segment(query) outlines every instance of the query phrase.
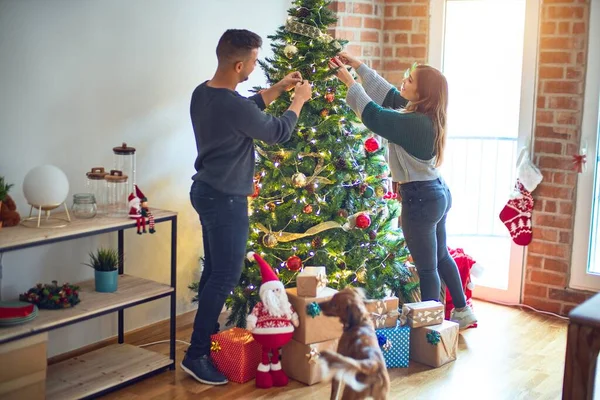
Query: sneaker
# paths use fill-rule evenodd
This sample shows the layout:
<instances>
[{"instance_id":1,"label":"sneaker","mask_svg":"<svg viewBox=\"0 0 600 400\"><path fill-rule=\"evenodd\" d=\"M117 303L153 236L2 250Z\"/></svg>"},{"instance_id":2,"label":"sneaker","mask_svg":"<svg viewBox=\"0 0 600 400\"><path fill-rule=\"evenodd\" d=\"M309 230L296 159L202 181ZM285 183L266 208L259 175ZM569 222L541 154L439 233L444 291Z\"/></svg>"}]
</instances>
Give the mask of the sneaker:
<instances>
[{"instance_id":1,"label":"sneaker","mask_svg":"<svg viewBox=\"0 0 600 400\"><path fill-rule=\"evenodd\" d=\"M477 322L477 319L470 306L466 306L461 310L454 309L451 314L450 320L459 324L459 329L462 330L467 328Z\"/></svg>"},{"instance_id":2,"label":"sneaker","mask_svg":"<svg viewBox=\"0 0 600 400\"><path fill-rule=\"evenodd\" d=\"M223 385L229 382L228 381L225 376L216 369L208 355L204 355L196 359L192 359L186 355L180 365L183 370L201 383L211 385Z\"/></svg>"}]
</instances>

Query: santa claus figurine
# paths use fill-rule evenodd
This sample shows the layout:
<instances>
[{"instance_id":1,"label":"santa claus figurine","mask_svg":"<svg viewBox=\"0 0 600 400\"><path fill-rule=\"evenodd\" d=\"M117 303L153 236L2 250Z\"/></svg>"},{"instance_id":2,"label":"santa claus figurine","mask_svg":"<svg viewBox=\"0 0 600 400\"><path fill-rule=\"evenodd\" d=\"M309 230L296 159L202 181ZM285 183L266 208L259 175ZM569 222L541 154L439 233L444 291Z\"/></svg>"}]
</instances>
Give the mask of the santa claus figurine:
<instances>
[{"instance_id":1,"label":"santa claus figurine","mask_svg":"<svg viewBox=\"0 0 600 400\"><path fill-rule=\"evenodd\" d=\"M257 303L247 318L247 329L251 331L255 340L262 345L262 360L258 367L255 383L257 388L269 388L273 386L286 386L288 382L288 377L282 369L279 359L280 348L291 340L294 329L299 323L298 316L289 302L284 286L264 259L254 252L250 252L247 257L251 261L256 261L260 267L262 282L259 292L261 302Z\"/></svg>"},{"instance_id":2,"label":"santa claus figurine","mask_svg":"<svg viewBox=\"0 0 600 400\"><path fill-rule=\"evenodd\" d=\"M148 206L147 199L138 187L137 185L134 185L134 192L130 193L128 198L130 210L129 211L129 218L136 220L137 232L140 235L146 232L146 218L149 222L149 230L151 234L156 232L154 228L155 224L153 215L150 211Z\"/></svg>"}]
</instances>

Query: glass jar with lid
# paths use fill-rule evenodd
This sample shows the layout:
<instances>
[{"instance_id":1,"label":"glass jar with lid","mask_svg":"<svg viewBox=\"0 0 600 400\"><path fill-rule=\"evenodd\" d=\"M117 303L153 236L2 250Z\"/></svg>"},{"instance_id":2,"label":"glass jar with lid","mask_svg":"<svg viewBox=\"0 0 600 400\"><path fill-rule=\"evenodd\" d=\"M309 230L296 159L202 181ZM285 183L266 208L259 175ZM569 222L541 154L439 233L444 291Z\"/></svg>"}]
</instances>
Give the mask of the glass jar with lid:
<instances>
[{"instance_id":1,"label":"glass jar with lid","mask_svg":"<svg viewBox=\"0 0 600 400\"><path fill-rule=\"evenodd\" d=\"M123 145L113 148L113 158L114 162L113 169L121 172L127 179L127 193L134 193L134 186L136 182L136 149L128 146L125 142L121 144Z\"/></svg>"},{"instance_id":2,"label":"glass jar with lid","mask_svg":"<svg viewBox=\"0 0 600 400\"><path fill-rule=\"evenodd\" d=\"M117 217L126 216L128 213L128 208L127 199L129 191L128 186L128 177L119 170L111 170L110 173L105 176L107 199L107 214L111 217Z\"/></svg>"},{"instance_id":3,"label":"glass jar with lid","mask_svg":"<svg viewBox=\"0 0 600 400\"><path fill-rule=\"evenodd\" d=\"M87 192L93 194L96 200L97 212L98 215L106 215L106 205L107 201L105 176L107 175L103 167L95 167L91 169L91 171L86 173L87 180L86 183Z\"/></svg>"},{"instance_id":4,"label":"glass jar with lid","mask_svg":"<svg viewBox=\"0 0 600 400\"><path fill-rule=\"evenodd\" d=\"M97 213L97 207L95 198L94 194L90 193L80 193L73 195L73 204L71 208L71 211L75 218L82 219L86 219L95 217Z\"/></svg>"}]
</instances>

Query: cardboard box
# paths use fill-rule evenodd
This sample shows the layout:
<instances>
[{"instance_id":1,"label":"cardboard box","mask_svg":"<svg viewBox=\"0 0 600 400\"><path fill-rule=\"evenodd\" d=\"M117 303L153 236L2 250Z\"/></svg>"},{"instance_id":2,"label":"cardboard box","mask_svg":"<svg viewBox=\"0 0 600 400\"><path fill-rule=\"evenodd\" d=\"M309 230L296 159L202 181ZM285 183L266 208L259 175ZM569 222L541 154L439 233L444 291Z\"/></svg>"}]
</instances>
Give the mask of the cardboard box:
<instances>
[{"instance_id":1,"label":"cardboard box","mask_svg":"<svg viewBox=\"0 0 600 400\"><path fill-rule=\"evenodd\" d=\"M45 394L47 367L47 342L48 338L47 333L37 335L0 345L0 399L11 399L20 400L25 399L30 400L45 399Z\"/></svg>"},{"instance_id":2,"label":"cardboard box","mask_svg":"<svg viewBox=\"0 0 600 400\"><path fill-rule=\"evenodd\" d=\"M376 329L387 327L395 327L397 323L400 314L398 310L399 304L399 300L397 296L393 296L378 300L366 300L365 303L367 310L370 314Z\"/></svg>"},{"instance_id":3,"label":"cardboard box","mask_svg":"<svg viewBox=\"0 0 600 400\"><path fill-rule=\"evenodd\" d=\"M326 350L337 351L338 339L332 339L327 341L310 344L305 344L292 340L285 345L282 349L282 367L288 377L311 386L321 381L322 377L322 372L319 360L320 352Z\"/></svg>"},{"instance_id":4,"label":"cardboard box","mask_svg":"<svg viewBox=\"0 0 600 400\"><path fill-rule=\"evenodd\" d=\"M410 327L415 328L440 324L444 321L444 307L441 302L433 301L424 301L426 302L407 303L402 306L402 310L401 321L406 317L406 322Z\"/></svg>"},{"instance_id":5,"label":"cardboard box","mask_svg":"<svg viewBox=\"0 0 600 400\"><path fill-rule=\"evenodd\" d=\"M442 324L412 329L410 343L410 358L417 362L434 367L439 367L456 359L457 355L459 328L458 324L450 321L444 320Z\"/></svg>"},{"instance_id":6,"label":"cardboard box","mask_svg":"<svg viewBox=\"0 0 600 400\"><path fill-rule=\"evenodd\" d=\"M330 300L337 291L330 288L325 288L318 297L304 297L298 296L296 287L287 289L288 299L298 314L299 318L299 326L295 329L293 339L303 344L308 344L322 342L333 339L338 339L341 335L343 331L343 326L338 317L329 317L322 314L313 317L307 313L307 307L313 302L318 304Z\"/></svg>"},{"instance_id":7,"label":"cardboard box","mask_svg":"<svg viewBox=\"0 0 600 400\"><path fill-rule=\"evenodd\" d=\"M296 276L297 294L298 296L309 297L318 297L326 286L328 282L325 267L306 267Z\"/></svg>"}]
</instances>

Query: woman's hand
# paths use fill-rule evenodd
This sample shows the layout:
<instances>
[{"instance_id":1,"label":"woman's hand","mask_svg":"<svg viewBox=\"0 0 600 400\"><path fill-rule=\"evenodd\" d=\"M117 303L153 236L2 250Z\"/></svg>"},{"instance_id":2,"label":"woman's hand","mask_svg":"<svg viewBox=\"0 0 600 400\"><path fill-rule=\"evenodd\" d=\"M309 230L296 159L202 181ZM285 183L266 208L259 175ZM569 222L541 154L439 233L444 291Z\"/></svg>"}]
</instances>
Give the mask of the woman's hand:
<instances>
[{"instance_id":1,"label":"woman's hand","mask_svg":"<svg viewBox=\"0 0 600 400\"><path fill-rule=\"evenodd\" d=\"M345 64L349 65L351 67L356 70L362 63L362 62L355 57L346 52L340 52L338 55L339 59Z\"/></svg>"},{"instance_id":2,"label":"woman's hand","mask_svg":"<svg viewBox=\"0 0 600 400\"><path fill-rule=\"evenodd\" d=\"M352 86L356 82L352 76L346 68L346 65L341 61L339 57L335 57L329 60L329 65L331 69L337 69L336 75L338 79L344 83L348 87Z\"/></svg>"}]
</instances>

